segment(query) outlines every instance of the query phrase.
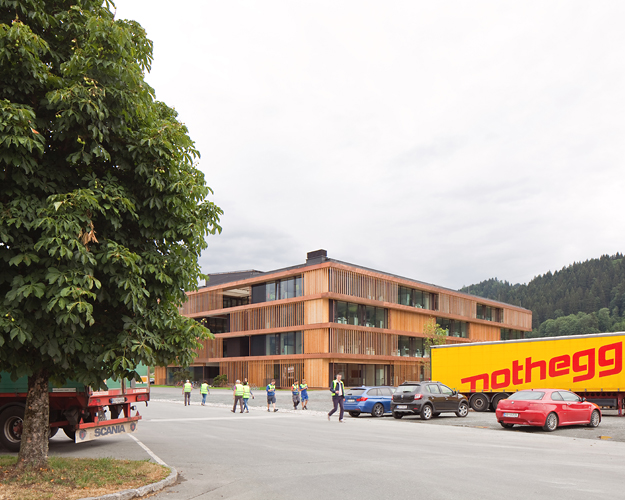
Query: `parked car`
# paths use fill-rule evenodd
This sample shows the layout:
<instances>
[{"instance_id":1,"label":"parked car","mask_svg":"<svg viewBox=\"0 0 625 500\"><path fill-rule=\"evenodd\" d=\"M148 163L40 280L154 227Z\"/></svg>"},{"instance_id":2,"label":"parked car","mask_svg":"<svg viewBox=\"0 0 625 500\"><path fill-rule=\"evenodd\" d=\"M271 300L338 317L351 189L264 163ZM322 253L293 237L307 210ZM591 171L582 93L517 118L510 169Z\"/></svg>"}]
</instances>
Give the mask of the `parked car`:
<instances>
[{"instance_id":1,"label":"parked car","mask_svg":"<svg viewBox=\"0 0 625 500\"><path fill-rule=\"evenodd\" d=\"M516 392L506 399L499 402L496 411L497 421L505 428L511 428L515 425L541 426L545 431L554 431L558 426L573 425L587 425L591 427L597 427L600 423L602 417L600 408L595 404L588 401L569 391L557 389L533 389Z\"/></svg>"},{"instance_id":2,"label":"parked car","mask_svg":"<svg viewBox=\"0 0 625 500\"><path fill-rule=\"evenodd\" d=\"M433 417L437 417L444 412L453 412L459 417L466 417L469 410L469 404L467 398L463 395L439 382L431 381L411 382L407 381L397 387L393 395L391 406L393 417L399 419L406 415L418 414L424 420L428 420Z\"/></svg>"},{"instance_id":3,"label":"parked car","mask_svg":"<svg viewBox=\"0 0 625 500\"><path fill-rule=\"evenodd\" d=\"M393 393L393 388L386 386L377 386L373 387L363 386L346 389L344 408L352 417L357 417L364 413L369 413L374 417L380 417L387 413L391 413L391 401Z\"/></svg>"}]
</instances>

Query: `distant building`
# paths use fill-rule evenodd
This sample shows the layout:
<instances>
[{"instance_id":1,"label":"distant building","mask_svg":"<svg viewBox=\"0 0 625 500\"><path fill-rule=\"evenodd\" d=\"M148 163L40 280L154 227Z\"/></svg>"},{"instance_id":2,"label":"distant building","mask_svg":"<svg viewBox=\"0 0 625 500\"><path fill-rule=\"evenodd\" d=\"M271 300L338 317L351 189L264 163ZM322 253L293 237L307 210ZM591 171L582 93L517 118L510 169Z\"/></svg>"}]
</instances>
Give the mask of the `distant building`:
<instances>
[{"instance_id":1,"label":"distant building","mask_svg":"<svg viewBox=\"0 0 625 500\"><path fill-rule=\"evenodd\" d=\"M274 377L279 387L288 387L296 380L306 379L310 387L327 387L337 372L342 374L348 385L397 385L406 380L419 380L429 377L428 361L424 347L424 328L427 322L435 322L448 331L447 343L506 340L524 337L524 332L531 331L532 313L526 309L470 295L328 258L325 249L308 253L305 264L267 272L248 271L212 274L207 286L189 294L181 313L202 323L215 334L215 339L206 341L192 367L194 380L209 379L224 373L230 382L247 377L253 385L263 386ZM172 383L176 367L156 367L156 383Z\"/></svg>"}]
</instances>

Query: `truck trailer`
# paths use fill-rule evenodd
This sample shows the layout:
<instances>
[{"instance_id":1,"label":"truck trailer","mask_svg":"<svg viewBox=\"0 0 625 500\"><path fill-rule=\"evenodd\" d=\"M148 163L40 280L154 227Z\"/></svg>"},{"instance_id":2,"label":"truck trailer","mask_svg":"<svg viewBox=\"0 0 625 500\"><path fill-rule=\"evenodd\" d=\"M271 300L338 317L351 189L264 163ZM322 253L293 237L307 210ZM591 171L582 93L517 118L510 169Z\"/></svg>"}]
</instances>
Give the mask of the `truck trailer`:
<instances>
[{"instance_id":1,"label":"truck trailer","mask_svg":"<svg viewBox=\"0 0 625 500\"><path fill-rule=\"evenodd\" d=\"M141 382L124 380L118 381L110 379L106 381L107 389L95 391L80 383L71 381L60 387L49 384L50 426L50 437L54 436L60 427L68 437L78 444L111 435L134 432L141 417L135 404L145 401L146 407L150 397L150 388L147 367L139 366L136 371L141 375ZM9 451L19 451L28 386L27 376L12 382L9 373L2 372L0 382L0 444Z\"/></svg>"},{"instance_id":2,"label":"truck trailer","mask_svg":"<svg viewBox=\"0 0 625 500\"><path fill-rule=\"evenodd\" d=\"M618 409L618 414L622 415L625 390L625 374L623 370L623 356L625 332L472 343L468 344L432 346L431 353L432 379L439 381L467 395L471 408L476 411L495 410L499 402L515 392L526 389L551 388L569 390L600 406Z\"/></svg>"}]
</instances>

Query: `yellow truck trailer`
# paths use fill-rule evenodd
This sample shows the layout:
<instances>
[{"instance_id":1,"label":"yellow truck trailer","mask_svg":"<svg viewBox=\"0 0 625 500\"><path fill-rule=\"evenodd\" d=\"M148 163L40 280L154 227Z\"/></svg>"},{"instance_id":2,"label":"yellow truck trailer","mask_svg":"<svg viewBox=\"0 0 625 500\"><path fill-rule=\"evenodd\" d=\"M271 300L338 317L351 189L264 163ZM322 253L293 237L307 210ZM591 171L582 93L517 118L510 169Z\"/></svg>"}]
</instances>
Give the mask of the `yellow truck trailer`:
<instances>
[{"instance_id":1,"label":"yellow truck trailer","mask_svg":"<svg viewBox=\"0 0 625 500\"><path fill-rule=\"evenodd\" d=\"M516 391L533 388L553 388L569 390L601 406L616 408L622 414L625 390L625 373L623 369L623 356L625 332L527 339L438 346L432 346L431 353L432 379L439 381L467 395L471 407L477 411L494 410L500 401Z\"/></svg>"}]
</instances>

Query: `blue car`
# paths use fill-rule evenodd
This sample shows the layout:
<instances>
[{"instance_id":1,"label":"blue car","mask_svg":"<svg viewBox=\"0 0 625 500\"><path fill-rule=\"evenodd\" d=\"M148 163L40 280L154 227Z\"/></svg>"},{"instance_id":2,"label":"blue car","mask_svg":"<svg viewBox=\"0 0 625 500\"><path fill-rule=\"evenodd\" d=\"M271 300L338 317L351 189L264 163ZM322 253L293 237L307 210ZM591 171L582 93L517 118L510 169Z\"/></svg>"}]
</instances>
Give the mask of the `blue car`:
<instances>
[{"instance_id":1,"label":"blue car","mask_svg":"<svg viewBox=\"0 0 625 500\"><path fill-rule=\"evenodd\" d=\"M394 388L386 386L379 386L371 387L363 386L346 389L344 408L352 417L357 417L364 413L369 413L374 417L380 417L387 413L391 413L391 404Z\"/></svg>"}]
</instances>

